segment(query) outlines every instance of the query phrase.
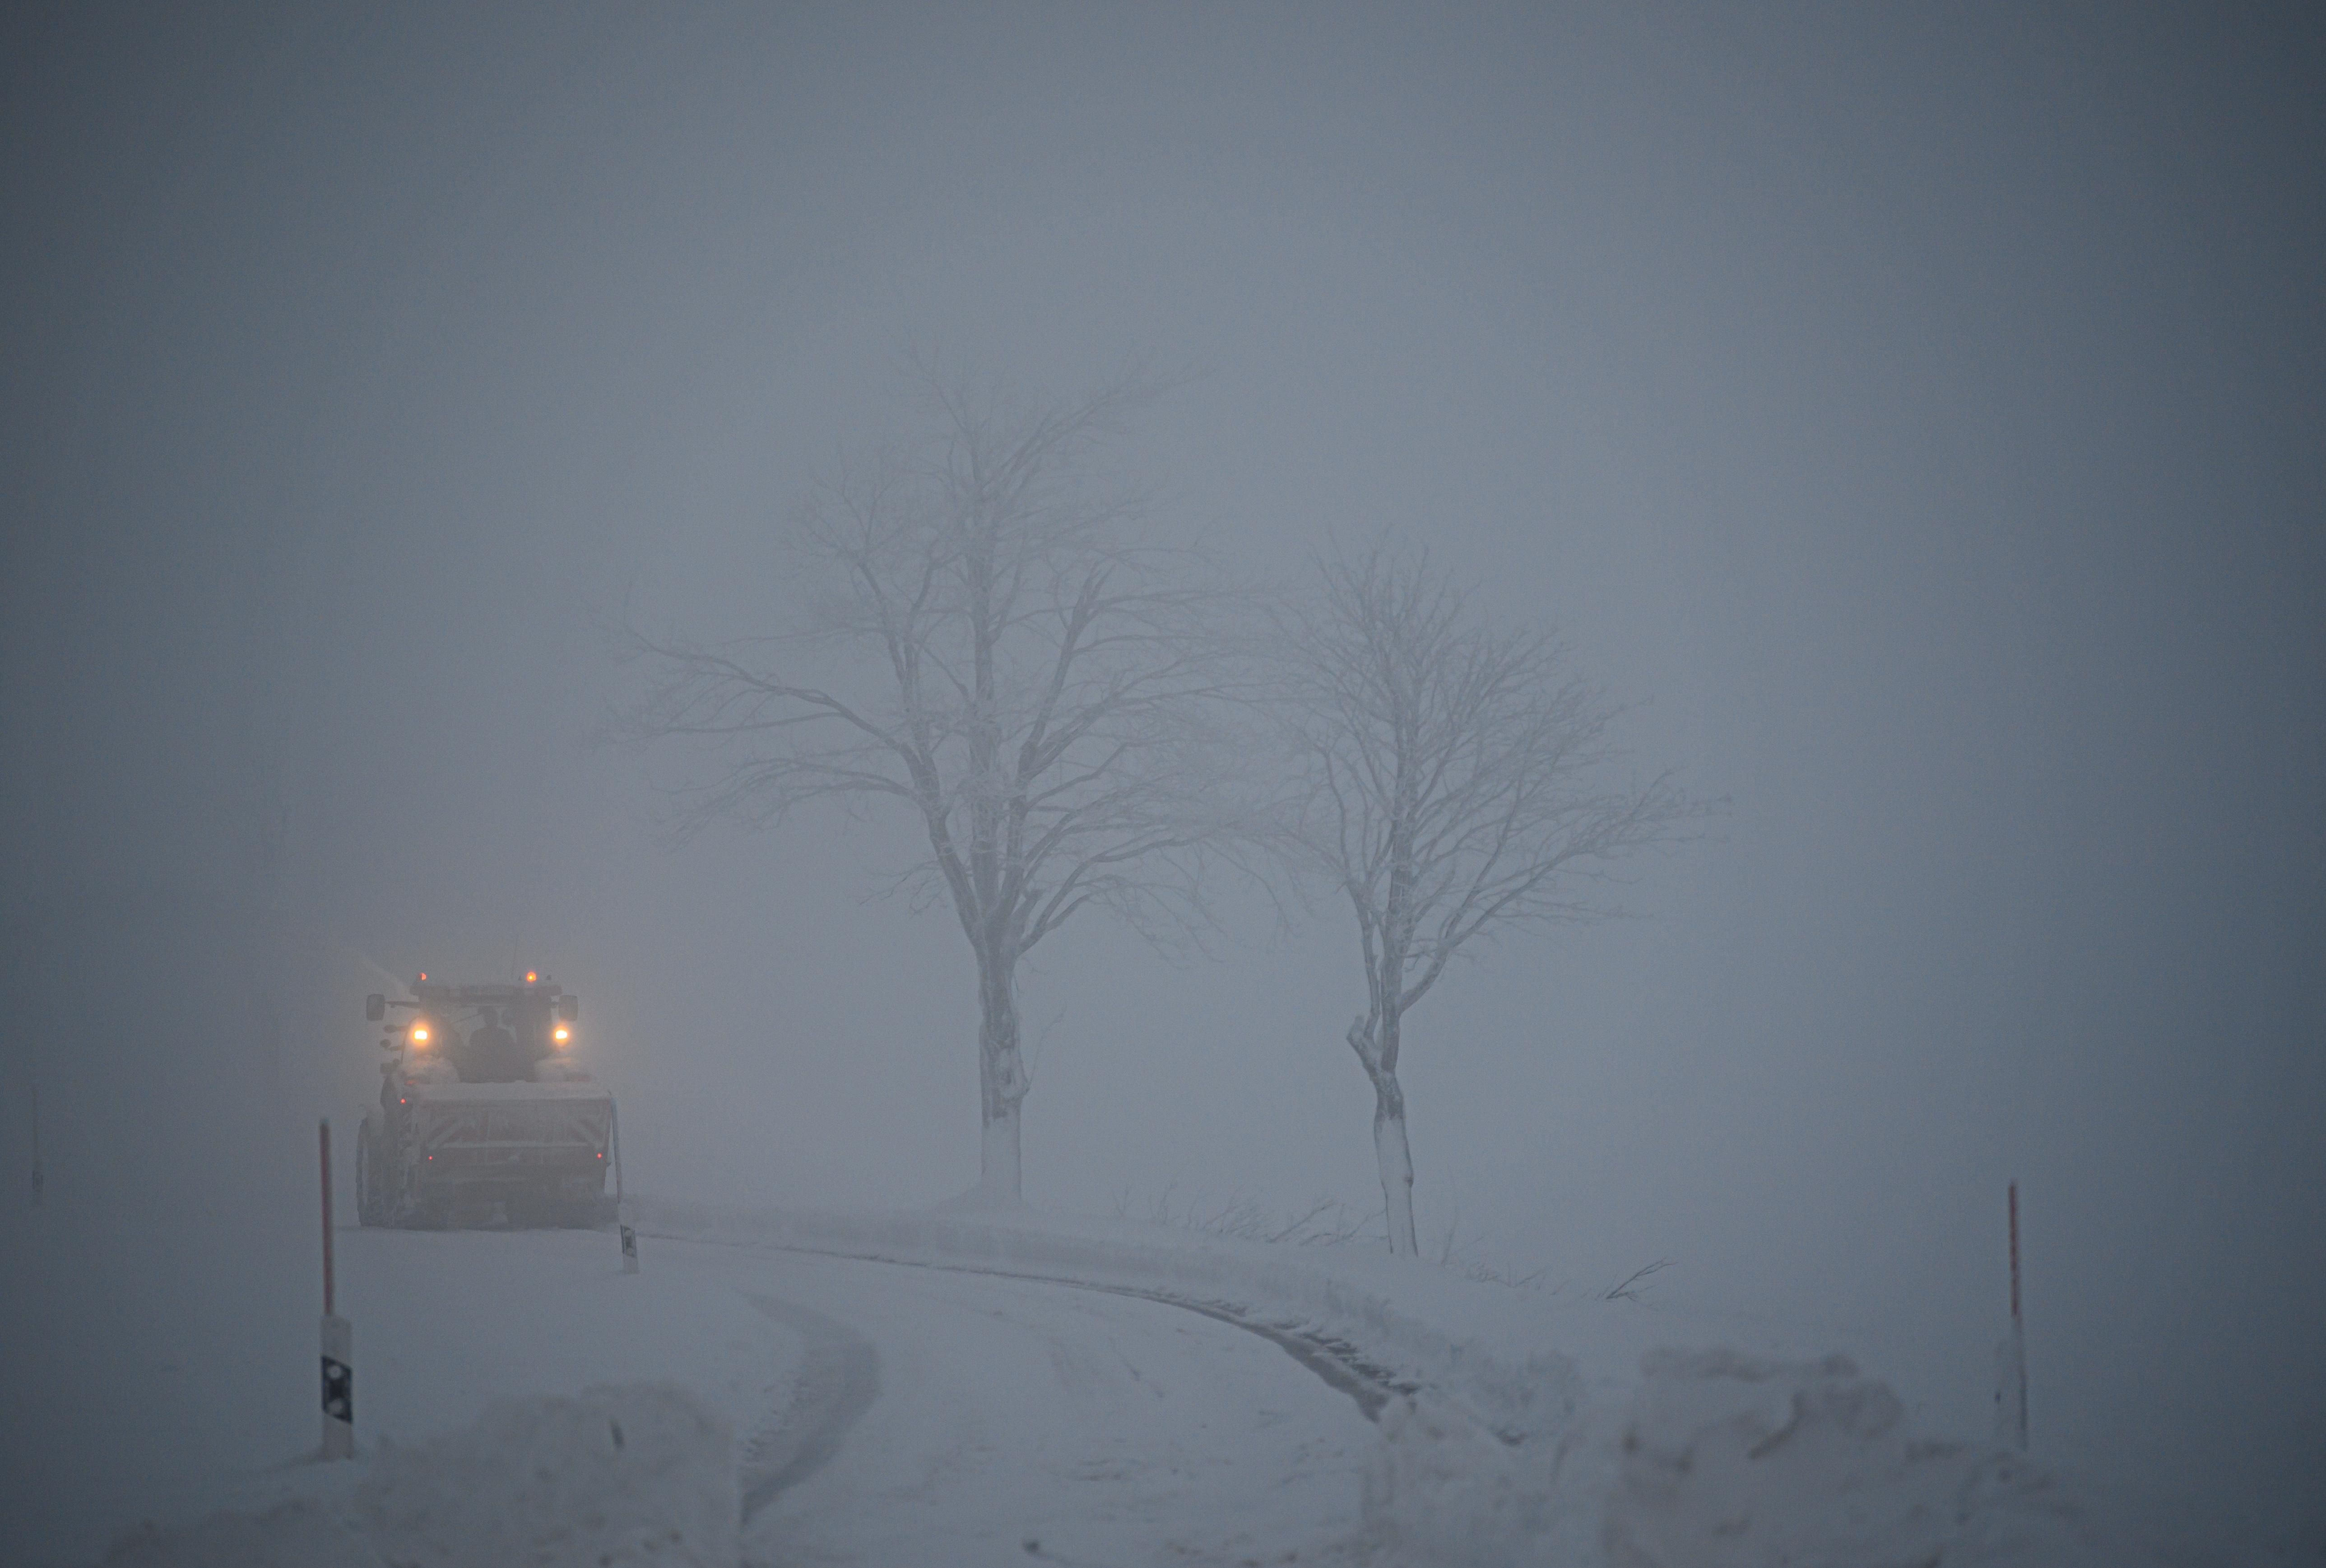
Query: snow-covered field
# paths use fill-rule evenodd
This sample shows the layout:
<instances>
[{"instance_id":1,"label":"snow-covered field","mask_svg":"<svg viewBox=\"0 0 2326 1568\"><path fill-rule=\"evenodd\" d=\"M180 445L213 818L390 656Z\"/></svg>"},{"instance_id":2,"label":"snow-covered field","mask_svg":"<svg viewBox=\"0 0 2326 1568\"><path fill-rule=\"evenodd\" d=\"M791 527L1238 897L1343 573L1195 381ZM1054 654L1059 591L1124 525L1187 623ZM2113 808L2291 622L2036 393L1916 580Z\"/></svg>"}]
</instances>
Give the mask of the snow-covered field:
<instances>
[{"instance_id":1,"label":"snow-covered field","mask_svg":"<svg viewBox=\"0 0 2326 1568\"><path fill-rule=\"evenodd\" d=\"M1707 1343L1709 1327L1634 1302L1567 1299L1465 1280L1419 1263L1346 1251L1270 1248L1131 1223L983 1214L819 1216L641 1202L646 1270L626 1277L609 1233L340 1231L342 1312L356 1323L358 1461L333 1466L189 1442L184 1425L125 1433L100 1484L57 1490L8 1523L10 1559L158 1568L229 1563L1219 1563L2126 1564L2268 1561L2220 1537L2191 1542L2042 1468L1951 1433L1915 1433L1891 1391L1846 1361L1724 1322L1715 1350L1654 1351L1657 1343Z\"/></svg>"}]
</instances>

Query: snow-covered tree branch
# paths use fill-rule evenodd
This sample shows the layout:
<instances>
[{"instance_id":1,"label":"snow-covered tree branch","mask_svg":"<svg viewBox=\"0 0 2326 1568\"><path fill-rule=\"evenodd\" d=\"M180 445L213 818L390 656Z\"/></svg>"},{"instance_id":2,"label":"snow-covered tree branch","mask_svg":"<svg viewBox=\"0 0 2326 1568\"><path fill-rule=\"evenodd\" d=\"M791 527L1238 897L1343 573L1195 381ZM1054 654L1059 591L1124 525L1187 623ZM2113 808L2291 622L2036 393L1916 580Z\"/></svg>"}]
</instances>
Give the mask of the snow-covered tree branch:
<instances>
[{"instance_id":1,"label":"snow-covered tree branch","mask_svg":"<svg viewBox=\"0 0 2326 1568\"><path fill-rule=\"evenodd\" d=\"M1375 1144L1393 1251L1416 1250L1405 1101L1398 1076L1404 1015L1428 995L1469 942L1499 928L1595 919L1615 912L1602 895L1615 861L1670 836L1693 812L1666 776L1617 777L1611 730L1619 712L1577 668L1570 651L1548 631L1493 629L1428 569L1427 559L1378 549L1358 559L1321 561L1316 593L1279 617L1277 700L1296 760L1296 786L1279 842L1294 863L1345 899L1355 917L1368 1002L1344 1035L1376 1092Z\"/></svg>"},{"instance_id":2,"label":"snow-covered tree branch","mask_svg":"<svg viewBox=\"0 0 2326 1568\"><path fill-rule=\"evenodd\" d=\"M627 725L635 739L690 745L696 768L682 821L770 828L807 804L893 800L915 812L927 848L906 880L948 901L972 950L979 977L983 1188L997 1198L1019 1194L1019 1108L1030 1086L1020 1048L1016 965L1033 946L1087 909L1108 910L1151 935L1194 930L1204 919L1202 872L1235 827L1214 717L1228 685L1223 642L1209 624L1216 597L1191 581L1188 559L1138 544L1139 498L1107 481L1102 461L1149 389L1131 376L1074 401L1026 404L921 366L924 430L851 450L795 510L785 543L810 600L801 625L778 634L714 645L644 641L653 682Z\"/></svg>"}]
</instances>

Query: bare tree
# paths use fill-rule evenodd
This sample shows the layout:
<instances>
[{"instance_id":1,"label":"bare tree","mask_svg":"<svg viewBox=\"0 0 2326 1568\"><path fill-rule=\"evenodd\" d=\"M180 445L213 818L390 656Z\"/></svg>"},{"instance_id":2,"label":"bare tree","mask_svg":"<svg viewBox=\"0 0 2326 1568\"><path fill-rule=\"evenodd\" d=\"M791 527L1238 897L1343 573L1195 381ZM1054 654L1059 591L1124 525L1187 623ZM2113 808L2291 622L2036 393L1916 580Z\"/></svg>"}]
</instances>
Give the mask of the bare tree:
<instances>
[{"instance_id":1,"label":"bare tree","mask_svg":"<svg viewBox=\"0 0 2326 1568\"><path fill-rule=\"evenodd\" d=\"M1367 986L1367 1007L1344 1036L1375 1090L1374 1138L1392 1252L1417 1251L1405 1099L1398 1078L1404 1019L1469 943L1505 927L1597 919L1615 912L1598 895L1617 858L1670 835L1690 811L1667 778L1612 780L1610 728L1618 712L1576 667L1570 650L1548 631L1496 631L1473 614L1463 595L1432 576L1426 559L1377 549L1360 559L1320 561L1318 592L1279 619L1283 708L1298 764L1293 809L1279 840L1295 861L1344 895L1355 915Z\"/></svg>"},{"instance_id":2,"label":"bare tree","mask_svg":"<svg viewBox=\"0 0 2326 1568\"><path fill-rule=\"evenodd\" d=\"M982 1190L1011 1201L1021 1193L1019 1114L1031 1082L1020 1040L1016 968L1029 950L1086 909L1110 910L1153 936L1199 922L1205 849L1225 827L1219 757L1205 713L1220 691L1221 642L1203 626L1211 596L1186 580L1186 559L1135 543L1140 500L1108 479L1104 456L1149 389L1130 376L1075 401L1024 404L924 364L917 367L924 431L852 450L796 509L786 542L810 605L799 629L709 646L644 641L656 680L628 727L636 739L694 741L701 781L685 799L684 825L722 820L763 829L814 803L894 802L914 812L928 849L902 877L919 899L948 901L973 952L979 981Z\"/></svg>"}]
</instances>

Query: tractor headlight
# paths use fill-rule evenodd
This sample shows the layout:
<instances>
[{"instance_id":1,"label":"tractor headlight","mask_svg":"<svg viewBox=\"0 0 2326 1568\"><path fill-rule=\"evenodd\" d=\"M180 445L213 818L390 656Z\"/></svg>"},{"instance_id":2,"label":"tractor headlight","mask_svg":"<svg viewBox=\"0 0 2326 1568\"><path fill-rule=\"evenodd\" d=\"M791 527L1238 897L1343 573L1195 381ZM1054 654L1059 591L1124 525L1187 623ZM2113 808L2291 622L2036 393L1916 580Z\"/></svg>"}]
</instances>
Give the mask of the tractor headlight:
<instances>
[{"instance_id":1,"label":"tractor headlight","mask_svg":"<svg viewBox=\"0 0 2326 1568\"><path fill-rule=\"evenodd\" d=\"M554 1026L552 1033L553 1041L561 1047L570 1042L571 1033L569 1026L562 1023Z\"/></svg>"},{"instance_id":2,"label":"tractor headlight","mask_svg":"<svg viewBox=\"0 0 2326 1568\"><path fill-rule=\"evenodd\" d=\"M415 1020L410 1029L409 1038L415 1047L425 1048L432 1037L431 1027L425 1020Z\"/></svg>"}]
</instances>

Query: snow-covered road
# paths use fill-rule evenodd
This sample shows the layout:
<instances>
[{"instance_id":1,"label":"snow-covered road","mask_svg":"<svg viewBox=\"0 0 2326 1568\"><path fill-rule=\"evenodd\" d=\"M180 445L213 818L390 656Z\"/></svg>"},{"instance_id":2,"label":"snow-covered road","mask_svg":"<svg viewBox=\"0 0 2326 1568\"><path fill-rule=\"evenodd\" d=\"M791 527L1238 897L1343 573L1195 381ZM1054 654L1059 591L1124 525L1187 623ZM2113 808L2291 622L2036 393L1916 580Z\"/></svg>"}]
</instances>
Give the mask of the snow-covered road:
<instances>
[{"instance_id":1,"label":"snow-covered road","mask_svg":"<svg viewBox=\"0 0 2326 1568\"><path fill-rule=\"evenodd\" d=\"M871 1390L842 1375L807 1401L851 1425L827 1462L765 1500L746 1468L749 1560L784 1563L1078 1563L1320 1561L1358 1522L1358 1473L1374 1433L1353 1401L1263 1339L1183 1308L1056 1285L797 1254L719 1250L659 1242L656 1252L724 1281L843 1359L851 1340Z\"/></svg>"},{"instance_id":2,"label":"snow-covered road","mask_svg":"<svg viewBox=\"0 0 2326 1568\"><path fill-rule=\"evenodd\" d=\"M653 1378L682 1384L724 1415L736 1430L746 1563L1107 1563L1329 1561L1344 1556L1359 1521L1359 1473L1376 1435L1355 1402L1264 1338L1199 1313L1102 1290L944 1269L648 1237L642 1276L621 1276L612 1237L597 1232L410 1233L341 1230L342 1309L357 1324L358 1441L367 1454L465 1425L499 1397L577 1393L592 1383ZM58 1493L35 1560L88 1561L115 1531L145 1518L173 1526L215 1508L259 1508L285 1497L325 1498L367 1467L285 1465L312 1436L305 1417L265 1425L265 1446L236 1452L202 1440L202 1410L160 1411L149 1440L107 1468L97 1487Z\"/></svg>"}]
</instances>

